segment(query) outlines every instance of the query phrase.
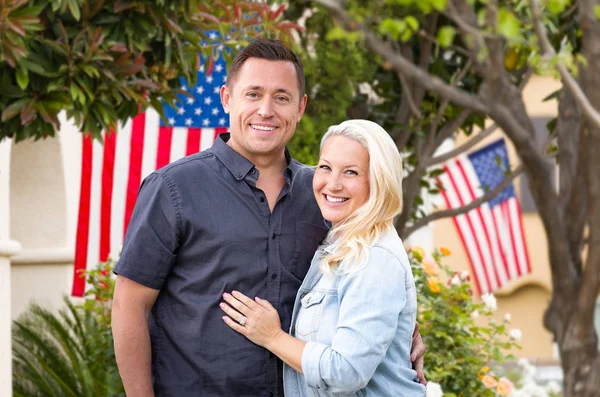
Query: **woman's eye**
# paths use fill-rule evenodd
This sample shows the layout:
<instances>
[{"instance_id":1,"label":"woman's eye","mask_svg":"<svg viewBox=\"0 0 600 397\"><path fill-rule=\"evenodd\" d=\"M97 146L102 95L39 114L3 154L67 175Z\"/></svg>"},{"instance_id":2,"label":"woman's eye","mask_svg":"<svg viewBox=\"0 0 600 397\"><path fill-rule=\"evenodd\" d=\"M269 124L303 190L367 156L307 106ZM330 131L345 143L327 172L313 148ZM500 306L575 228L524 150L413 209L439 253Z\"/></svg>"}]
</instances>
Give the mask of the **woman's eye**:
<instances>
[{"instance_id":1,"label":"woman's eye","mask_svg":"<svg viewBox=\"0 0 600 397\"><path fill-rule=\"evenodd\" d=\"M326 165L319 165L318 168L321 169L325 170L329 170L329 167Z\"/></svg>"},{"instance_id":2,"label":"woman's eye","mask_svg":"<svg viewBox=\"0 0 600 397\"><path fill-rule=\"evenodd\" d=\"M347 170L346 173L350 175L358 175L358 173L354 170Z\"/></svg>"}]
</instances>

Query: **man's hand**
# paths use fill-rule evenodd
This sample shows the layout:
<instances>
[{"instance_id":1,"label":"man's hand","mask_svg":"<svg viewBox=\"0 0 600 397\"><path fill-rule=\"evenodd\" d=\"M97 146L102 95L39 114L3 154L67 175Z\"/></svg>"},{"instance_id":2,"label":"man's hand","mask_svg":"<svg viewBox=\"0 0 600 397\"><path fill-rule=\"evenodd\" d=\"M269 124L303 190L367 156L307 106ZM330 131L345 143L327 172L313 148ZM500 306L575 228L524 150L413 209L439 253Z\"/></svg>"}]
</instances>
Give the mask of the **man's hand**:
<instances>
[{"instance_id":1,"label":"man's hand","mask_svg":"<svg viewBox=\"0 0 600 397\"><path fill-rule=\"evenodd\" d=\"M410 358L413 365L413 369L417 372L417 376L421 384L426 385L427 381L424 375L424 356L426 349L419 331L419 323L417 322L413 333L411 354Z\"/></svg>"}]
</instances>

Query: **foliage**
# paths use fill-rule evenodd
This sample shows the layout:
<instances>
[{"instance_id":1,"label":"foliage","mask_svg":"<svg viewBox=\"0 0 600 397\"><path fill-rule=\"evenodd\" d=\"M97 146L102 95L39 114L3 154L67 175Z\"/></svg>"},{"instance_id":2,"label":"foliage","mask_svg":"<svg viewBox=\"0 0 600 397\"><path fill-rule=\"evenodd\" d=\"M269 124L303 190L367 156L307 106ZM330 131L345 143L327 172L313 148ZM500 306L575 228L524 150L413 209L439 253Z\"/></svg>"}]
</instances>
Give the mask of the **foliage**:
<instances>
[{"instance_id":1,"label":"foliage","mask_svg":"<svg viewBox=\"0 0 600 397\"><path fill-rule=\"evenodd\" d=\"M28 311L15 320L13 326L13 384L14 396L125 396L116 364L112 340L110 307L114 283L111 270L114 264L110 259L85 275L91 289L87 292L88 299L81 305L74 304L68 297L64 298L65 308L55 313L36 304L32 304Z\"/></svg>"},{"instance_id":2,"label":"foliage","mask_svg":"<svg viewBox=\"0 0 600 397\"><path fill-rule=\"evenodd\" d=\"M82 131L100 139L102 132L136 115L141 107L154 106L162 115L162 100L172 106L181 87L180 75L193 85L201 62L210 73L216 56L232 57L234 51L219 51L225 47L232 49L254 36L280 37L288 41L291 30L297 28L294 24L279 20L283 8L272 10L267 3L228 0L218 2L194 0L177 1L87 0L7 0L0 2L0 82L2 89L0 96L0 138L13 137L18 141L31 137L37 139L54 135L59 126L58 113L64 109ZM208 31L216 31L222 39L210 39Z\"/></svg>"},{"instance_id":3,"label":"foliage","mask_svg":"<svg viewBox=\"0 0 600 397\"><path fill-rule=\"evenodd\" d=\"M308 12L298 3L291 3L284 15L291 20L302 20L306 33L302 35L294 49L302 61L306 78L307 93L309 97L306 111L289 146L294 158L304 163L313 165L317 163L320 139L330 126L342 122L364 105L364 97L356 95L360 83L371 80L376 65L370 61L363 47L347 40L340 40L333 37L321 40L334 25L326 13L317 10Z\"/></svg>"},{"instance_id":4,"label":"foliage","mask_svg":"<svg viewBox=\"0 0 600 397\"><path fill-rule=\"evenodd\" d=\"M432 254L425 253L422 248L414 247L410 251L410 260L417 290L419 308L418 319L423 340L428 350L427 354L425 372L427 379L440 385L446 397L490 396L503 395L502 385L508 385L507 380L496 377L489 371L489 367L515 358L506 352L519 347L520 331L509 328L510 319L507 315L500 324L491 318L497 308L495 298L491 295L483 296L482 302L475 302L470 289L468 272L456 273L442 263L443 257L451 253L445 248ZM447 279L446 283L442 282L443 277Z\"/></svg>"}]
</instances>

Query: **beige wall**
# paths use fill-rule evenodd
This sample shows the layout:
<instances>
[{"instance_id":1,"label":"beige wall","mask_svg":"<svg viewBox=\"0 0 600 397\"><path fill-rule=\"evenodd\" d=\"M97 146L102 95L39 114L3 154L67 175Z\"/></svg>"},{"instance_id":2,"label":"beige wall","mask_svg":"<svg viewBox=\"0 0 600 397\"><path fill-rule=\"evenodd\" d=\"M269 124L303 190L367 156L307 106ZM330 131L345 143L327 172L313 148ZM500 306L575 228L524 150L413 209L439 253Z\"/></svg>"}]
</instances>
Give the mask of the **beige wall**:
<instances>
[{"instance_id":1,"label":"beige wall","mask_svg":"<svg viewBox=\"0 0 600 397\"><path fill-rule=\"evenodd\" d=\"M81 133L61 116L62 128L56 138L47 140L20 142L12 147L10 192L11 198L11 220L10 224L11 236L23 246L22 251L12 259L12 319L18 317L32 301L50 308L61 308L63 296L69 294L72 286L72 275L81 170Z\"/></svg>"}]
</instances>

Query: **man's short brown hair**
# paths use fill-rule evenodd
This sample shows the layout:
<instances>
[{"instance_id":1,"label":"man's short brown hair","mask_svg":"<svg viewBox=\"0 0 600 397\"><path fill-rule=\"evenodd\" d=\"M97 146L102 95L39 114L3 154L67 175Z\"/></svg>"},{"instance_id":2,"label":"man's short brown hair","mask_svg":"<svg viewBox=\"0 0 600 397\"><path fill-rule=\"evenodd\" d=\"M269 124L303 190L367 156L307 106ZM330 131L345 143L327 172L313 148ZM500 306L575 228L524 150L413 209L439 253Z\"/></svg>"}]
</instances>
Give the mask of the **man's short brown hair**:
<instances>
[{"instance_id":1,"label":"man's short brown hair","mask_svg":"<svg viewBox=\"0 0 600 397\"><path fill-rule=\"evenodd\" d=\"M239 71L248 58L257 58L272 61L288 61L293 63L296 71L298 87L300 92L300 100L304 96L305 90L305 78L302 63L295 53L278 40L266 39L256 39L251 42L236 55L228 71L226 83L229 87L233 85Z\"/></svg>"}]
</instances>

